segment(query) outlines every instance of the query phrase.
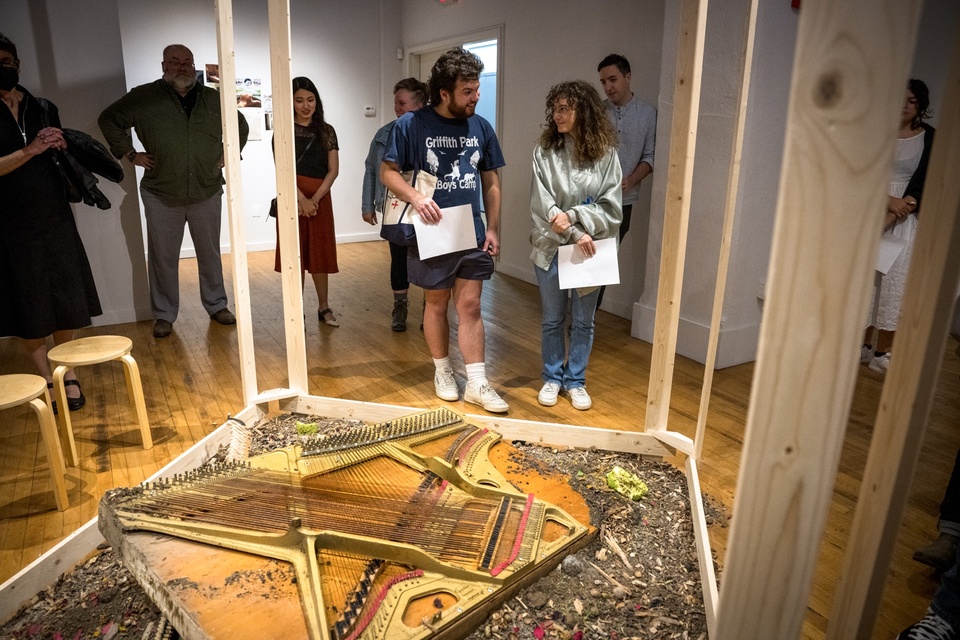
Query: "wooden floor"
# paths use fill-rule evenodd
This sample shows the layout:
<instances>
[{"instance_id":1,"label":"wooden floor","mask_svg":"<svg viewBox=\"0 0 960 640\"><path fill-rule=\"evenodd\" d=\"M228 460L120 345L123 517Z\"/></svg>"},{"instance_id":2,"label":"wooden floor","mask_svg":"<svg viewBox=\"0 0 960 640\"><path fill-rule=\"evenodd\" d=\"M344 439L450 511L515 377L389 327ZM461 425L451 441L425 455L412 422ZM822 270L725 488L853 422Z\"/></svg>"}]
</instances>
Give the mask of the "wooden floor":
<instances>
[{"instance_id":1,"label":"wooden floor","mask_svg":"<svg viewBox=\"0 0 960 640\"><path fill-rule=\"evenodd\" d=\"M6 580L96 514L98 498L109 488L137 484L242 408L235 328L210 323L198 300L195 261L184 260L181 269L182 308L172 336L158 341L151 336L152 321L83 330L79 335L118 334L131 337L140 368L155 447L143 451L128 400L121 365L115 362L83 367L78 372L87 400L86 408L72 415L81 465L66 472L71 509L57 512L34 413L22 407L0 412L0 582ZM341 321L341 328L320 327L315 320L316 295L309 284L304 305L309 311L306 331L311 394L423 407L438 405L432 386L433 367L419 329L421 296L413 289L409 331L400 334L389 331L388 251L385 242L339 245L341 273L331 277L331 304ZM629 337L629 321L604 313L598 314L596 340L587 379L595 407L586 413L573 410L564 398L550 410L539 406L539 304L535 286L498 274L485 287L483 304L489 377L511 405L510 417L642 430L651 346ZM954 352L957 343L948 339L920 468L908 504L874 637L889 638L922 614L936 586L929 570L911 560L912 550L934 538L938 505L960 443L960 362ZM856 500L882 384L880 377L862 366L803 636L822 639ZM733 506L753 365L746 364L716 372L700 473L704 492ZM285 348L279 275L273 272L273 252L249 254L253 325L260 390L286 386ZM694 436L703 366L678 355L669 429ZM33 372L18 340L0 338L0 373ZM728 529L713 528L712 543L722 561ZM454 348L461 387L463 367Z\"/></svg>"}]
</instances>

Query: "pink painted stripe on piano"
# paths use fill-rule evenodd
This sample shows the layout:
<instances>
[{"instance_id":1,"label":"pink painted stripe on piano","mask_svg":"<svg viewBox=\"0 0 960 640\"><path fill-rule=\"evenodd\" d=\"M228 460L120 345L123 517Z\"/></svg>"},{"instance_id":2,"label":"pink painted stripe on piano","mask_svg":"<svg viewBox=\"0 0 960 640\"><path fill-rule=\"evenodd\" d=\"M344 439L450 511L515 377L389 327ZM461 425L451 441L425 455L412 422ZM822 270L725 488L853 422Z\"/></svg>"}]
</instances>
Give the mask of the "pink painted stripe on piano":
<instances>
[{"instance_id":1,"label":"pink painted stripe on piano","mask_svg":"<svg viewBox=\"0 0 960 640\"><path fill-rule=\"evenodd\" d=\"M373 619L380 607L390 588L400 582L414 578L421 577L424 572L420 569L399 575L395 577L382 587L375 600L362 619L358 621L353 630L345 640L354 640L360 635Z\"/></svg>"},{"instance_id":2,"label":"pink painted stripe on piano","mask_svg":"<svg viewBox=\"0 0 960 640\"><path fill-rule=\"evenodd\" d=\"M501 572L515 560L522 544L522 540L526 525L528 521L529 515L534 499L534 494L530 493L527 497L526 504L520 523L514 545L509 558L494 568L490 572L491 576L496 576Z\"/></svg>"},{"instance_id":3,"label":"pink painted stripe on piano","mask_svg":"<svg viewBox=\"0 0 960 640\"><path fill-rule=\"evenodd\" d=\"M485 427L469 439L461 449L457 462L457 466L460 466L463 462L464 458L476 442L478 440L484 436L489 431Z\"/></svg>"}]
</instances>

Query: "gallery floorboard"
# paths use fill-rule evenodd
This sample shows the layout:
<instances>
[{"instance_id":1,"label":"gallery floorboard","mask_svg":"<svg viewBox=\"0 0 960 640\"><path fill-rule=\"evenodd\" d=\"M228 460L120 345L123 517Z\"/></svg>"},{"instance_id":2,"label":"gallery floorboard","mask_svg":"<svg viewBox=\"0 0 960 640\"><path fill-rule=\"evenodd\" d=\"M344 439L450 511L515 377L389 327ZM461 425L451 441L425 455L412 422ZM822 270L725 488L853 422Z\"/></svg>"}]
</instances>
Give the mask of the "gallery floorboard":
<instances>
[{"instance_id":1,"label":"gallery floorboard","mask_svg":"<svg viewBox=\"0 0 960 640\"><path fill-rule=\"evenodd\" d=\"M155 447L143 451L119 362L90 365L77 371L87 398L86 408L72 414L81 465L67 470L70 509L57 512L36 418L24 407L0 411L0 581L5 581L96 514L98 499L108 488L140 483L242 408L236 329L209 322L198 300L195 260L183 260L181 269L182 307L171 338L157 340L151 336L152 321L84 329L78 335L117 334L131 337L140 368ZM307 359L311 394L422 407L442 404L433 394L431 362L419 328L422 295L412 288L408 332L390 332L389 254L384 242L339 245L340 273L331 277L331 305L342 323L338 329L316 323L316 295L309 283L305 294ZM574 410L564 398L553 408L539 407L539 302L535 286L498 273L486 286L483 300L489 377L511 405L510 417L623 429L643 429L651 345L629 337L630 321L602 312L598 314L595 344L587 379L595 407L586 413ZM936 586L930 570L911 560L912 551L935 537L938 507L960 443L960 361L951 338L944 353L932 414L896 547L874 638L890 638L922 614ZM882 377L861 367L803 634L807 638L823 638L852 518L882 385ZM704 492L733 507L753 367L752 363L716 371L700 471ZM280 277L273 270L273 252L249 254L252 317L259 390L287 386ZM704 367L699 363L677 356L669 429L694 436ZM32 372L30 361L17 339L0 339L0 373ZM722 563L728 529L713 527L712 543ZM453 348L459 383L464 383L462 362ZM230 298L230 257L224 258ZM480 409L454 402L455 407L471 413Z\"/></svg>"}]
</instances>

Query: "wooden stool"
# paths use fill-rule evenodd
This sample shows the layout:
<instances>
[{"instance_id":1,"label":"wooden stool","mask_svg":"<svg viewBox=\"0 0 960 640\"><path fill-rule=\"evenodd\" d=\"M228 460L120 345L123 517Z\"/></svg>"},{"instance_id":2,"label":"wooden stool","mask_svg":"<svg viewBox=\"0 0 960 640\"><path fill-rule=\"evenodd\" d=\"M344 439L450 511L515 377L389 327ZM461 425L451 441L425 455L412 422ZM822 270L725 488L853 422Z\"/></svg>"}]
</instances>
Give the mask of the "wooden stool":
<instances>
[{"instance_id":1,"label":"wooden stool","mask_svg":"<svg viewBox=\"0 0 960 640\"><path fill-rule=\"evenodd\" d=\"M68 369L118 359L123 361L128 394L136 412L144 448L149 450L153 445L145 405L138 365L130 353L132 349L132 342L128 337L104 335L80 338L56 346L48 352L48 359L53 367L54 389L57 397L61 430L67 437L71 467L79 464L64 384L64 375Z\"/></svg>"},{"instance_id":2,"label":"wooden stool","mask_svg":"<svg viewBox=\"0 0 960 640\"><path fill-rule=\"evenodd\" d=\"M50 404L46 380L40 376L27 374L0 375L0 410L29 403L39 419L41 435L45 445L57 507L61 512L69 507L65 481L64 461Z\"/></svg>"}]
</instances>

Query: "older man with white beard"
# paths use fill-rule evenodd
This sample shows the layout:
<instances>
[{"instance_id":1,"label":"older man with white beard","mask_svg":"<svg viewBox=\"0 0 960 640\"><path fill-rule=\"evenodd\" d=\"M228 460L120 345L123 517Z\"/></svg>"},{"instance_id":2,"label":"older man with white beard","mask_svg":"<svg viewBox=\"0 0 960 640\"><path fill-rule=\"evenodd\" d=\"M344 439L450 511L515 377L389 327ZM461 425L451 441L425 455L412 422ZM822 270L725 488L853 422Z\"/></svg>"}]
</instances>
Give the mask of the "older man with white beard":
<instances>
[{"instance_id":1,"label":"older man with white beard","mask_svg":"<svg viewBox=\"0 0 960 640\"><path fill-rule=\"evenodd\" d=\"M179 255L186 223L196 250L202 304L212 320L225 325L236 324L235 315L227 308L228 302L223 280L220 246L223 153L219 92L198 83L192 52L182 44L172 44L163 49L162 78L134 88L100 113L98 124L114 155L144 169L140 187L147 225L149 285L154 322L153 335L157 338L169 336L179 311ZM247 122L239 114L240 146L245 144L248 133ZM145 150L139 153L133 146L132 127Z\"/></svg>"}]
</instances>

